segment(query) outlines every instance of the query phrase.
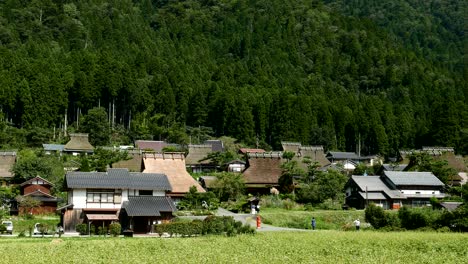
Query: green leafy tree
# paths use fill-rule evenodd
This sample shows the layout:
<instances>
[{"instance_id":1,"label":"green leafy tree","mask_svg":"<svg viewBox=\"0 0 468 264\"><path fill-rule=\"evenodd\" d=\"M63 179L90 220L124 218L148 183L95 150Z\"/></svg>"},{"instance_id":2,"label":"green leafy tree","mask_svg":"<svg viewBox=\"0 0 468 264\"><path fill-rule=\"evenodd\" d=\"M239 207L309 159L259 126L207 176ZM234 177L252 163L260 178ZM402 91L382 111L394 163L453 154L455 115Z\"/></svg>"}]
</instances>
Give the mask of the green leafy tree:
<instances>
[{"instance_id":1,"label":"green leafy tree","mask_svg":"<svg viewBox=\"0 0 468 264\"><path fill-rule=\"evenodd\" d=\"M107 114L104 108L94 108L88 111L87 115L84 116L82 122L80 126L80 131L84 132L89 133L89 137L90 143L94 146L101 146L108 145L110 140L110 131Z\"/></svg>"},{"instance_id":2,"label":"green leafy tree","mask_svg":"<svg viewBox=\"0 0 468 264\"><path fill-rule=\"evenodd\" d=\"M241 195L245 193L246 188L244 180L242 174L234 173L223 172L215 174L217 179L213 185L213 191L216 195L220 201L237 200Z\"/></svg>"},{"instance_id":3,"label":"green leafy tree","mask_svg":"<svg viewBox=\"0 0 468 264\"><path fill-rule=\"evenodd\" d=\"M32 214L32 210L37 207L38 207L42 204L41 201L35 199L29 196L23 196L19 195L15 198L21 208L23 208L22 214Z\"/></svg>"}]
</instances>

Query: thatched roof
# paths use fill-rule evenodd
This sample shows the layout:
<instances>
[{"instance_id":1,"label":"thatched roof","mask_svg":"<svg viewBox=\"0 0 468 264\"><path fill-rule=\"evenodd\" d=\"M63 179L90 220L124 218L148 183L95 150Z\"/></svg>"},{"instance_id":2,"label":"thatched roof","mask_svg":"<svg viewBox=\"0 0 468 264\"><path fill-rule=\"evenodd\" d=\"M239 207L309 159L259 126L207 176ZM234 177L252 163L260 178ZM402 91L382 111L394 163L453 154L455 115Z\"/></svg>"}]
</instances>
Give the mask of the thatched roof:
<instances>
[{"instance_id":1,"label":"thatched roof","mask_svg":"<svg viewBox=\"0 0 468 264\"><path fill-rule=\"evenodd\" d=\"M140 151L136 150L130 150L132 151L128 151L128 155L132 158L128 160L123 160L112 164L112 168L127 168L129 171L134 172L142 172L143 170L143 155Z\"/></svg>"},{"instance_id":2,"label":"thatched roof","mask_svg":"<svg viewBox=\"0 0 468 264\"><path fill-rule=\"evenodd\" d=\"M144 164L145 168L143 172L146 173L161 173L167 176L171 186L173 194L181 194L188 193L191 186L195 186L199 192L206 192L195 179L187 172L183 153L165 153L163 154L144 154L143 159Z\"/></svg>"},{"instance_id":3,"label":"thatched roof","mask_svg":"<svg viewBox=\"0 0 468 264\"><path fill-rule=\"evenodd\" d=\"M16 152L0 152L0 178L9 178L13 177L13 173L11 172L10 171L16 161Z\"/></svg>"},{"instance_id":4,"label":"thatched roof","mask_svg":"<svg viewBox=\"0 0 468 264\"><path fill-rule=\"evenodd\" d=\"M323 146L300 146L299 151L296 155L295 159L297 160L299 167L300 165L303 169L307 169L307 164L303 162L305 160L304 159L308 158L312 163L316 162L322 167L326 166L330 164L330 162L326 157L325 153L324 152Z\"/></svg>"},{"instance_id":5,"label":"thatched roof","mask_svg":"<svg viewBox=\"0 0 468 264\"><path fill-rule=\"evenodd\" d=\"M281 165L283 161L281 152L273 152L269 153L248 153L248 167L243 173L246 184L266 184L277 185L280 177L282 173Z\"/></svg>"},{"instance_id":6,"label":"thatched roof","mask_svg":"<svg viewBox=\"0 0 468 264\"><path fill-rule=\"evenodd\" d=\"M201 162L199 161L207 157L208 154L212 152L212 145L207 144L205 145L189 145L188 148L188 154L185 160L186 165L203 164L209 164L211 160L205 160Z\"/></svg>"},{"instance_id":7,"label":"thatched roof","mask_svg":"<svg viewBox=\"0 0 468 264\"><path fill-rule=\"evenodd\" d=\"M301 147L301 143L297 142L288 142L282 141L284 142L281 142L283 150L284 151L292 152L296 153L299 152L299 148Z\"/></svg>"},{"instance_id":8,"label":"thatched roof","mask_svg":"<svg viewBox=\"0 0 468 264\"><path fill-rule=\"evenodd\" d=\"M67 151L93 152L94 148L89 142L88 138L88 134L82 133L71 133L70 136L70 141L65 145L64 150Z\"/></svg>"}]
</instances>

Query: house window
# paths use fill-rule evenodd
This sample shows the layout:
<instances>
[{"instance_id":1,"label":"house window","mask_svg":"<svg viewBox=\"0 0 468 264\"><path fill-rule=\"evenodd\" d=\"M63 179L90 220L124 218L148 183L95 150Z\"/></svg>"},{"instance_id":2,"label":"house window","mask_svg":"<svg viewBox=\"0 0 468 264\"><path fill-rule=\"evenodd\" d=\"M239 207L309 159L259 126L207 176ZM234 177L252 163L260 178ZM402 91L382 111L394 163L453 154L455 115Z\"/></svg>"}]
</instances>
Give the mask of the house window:
<instances>
[{"instance_id":1,"label":"house window","mask_svg":"<svg viewBox=\"0 0 468 264\"><path fill-rule=\"evenodd\" d=\"M87 193L87 202L90 203L113 203L114 201L114 190L108 190L104 189L98 190L100 189L97 189L93 190L88 190Z\"/></svg>"},{"instance_id":2,"label":"house window","mask_svg":"<svg viewBox=\"0 0 468 264\"><path fill-rule=\"evenodd\" d=\"M153 191L151 190L139 190L139 196L151 196L153 195Z\"/></svg>"}]
</instances>

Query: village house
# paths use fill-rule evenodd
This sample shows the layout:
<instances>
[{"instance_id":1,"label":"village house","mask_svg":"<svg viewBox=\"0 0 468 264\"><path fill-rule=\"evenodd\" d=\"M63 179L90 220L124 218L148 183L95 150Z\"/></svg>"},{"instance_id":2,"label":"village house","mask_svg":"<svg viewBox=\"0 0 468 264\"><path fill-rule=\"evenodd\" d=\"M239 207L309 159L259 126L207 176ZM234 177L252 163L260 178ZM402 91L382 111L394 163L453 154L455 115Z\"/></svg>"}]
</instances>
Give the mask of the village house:
<instances>
[{"instance_id":1,"label":"village house","mask_svg":"<svg viewBox=\"0 0 468 264\"><path fill-rule=\"evenodd\" d=\"M382 176L359 176L353 175L346 185L346 204L351 207L362 209L369 203L374 203L386 209L398 209L402 206L418 207L430 205L430 199L433 197L439 199L446 197L443 191L444 184L434 175L430 172L413 172L385 171Z\"/></svg>"},{"instance_id":2,"label":"village house","mask_svg":"<svg viewBox=\"0 0 468 264\"><path fill-rule=\"evenodd\" d=\"M330 161L326 157L323 146L303 146L298 142L288 142L284 141L281 142L282 146L284 152L291 152L295 154L293 160L297 162L297 165L305 171L307 171L309 165L313 165L315 163L321 168L329 165Z\"/></svg>"},{"instance_id":3,"label":"village house","mask_svg":"<svg viewBox=\"0 0 468 264\"><path fill-rule=\"evenodd\" d=\"M271 187L278 187L278 181L282 174L281 164L284 162L282 158L282 152L265 152L263 153L247 153L247 168L244 170L243 175L246 185L248 193L257 194L269 194Z\"/></svg>"},{"instance_id":4,"label":"village house","mask_svg":"<svg viewBox=\"0 0 468 264\"><path fill-rule=\"evenodd\" d=\"M61 224L66 232L75 232L77 224L86 223L90 225L107 227L112 222L120 222L123 230L130 229L137 233L150 233L154 225L172 219L172 213L176 210L173 201L167 194L172 188L166 175L153 173L136 173L130 172L126 169L110 169L106 172L67 172L65 179L65 185L68 191L68 198L67 205L58 209L61 213Z\"/></svg>"},{"instance_id":5,"label":"village house","mask_svg":"<svg viewBox=\"0 0 468 264\"><path fill-rule=\"evenodd\" d=\"M198 192L206 192L195 179L187 172L186 167L184 153L143 153L144 173L161 173L166 175L171 186L171 190L166 194L171 197L176 203L187 194L192 186L195 186Z\"/></svg>"},{"instance_id":6,"label":"village house","mask_svg":"<svg viewBox=\"0 0 468 264\"><path fill-rule=\"evenodd\" d=\"M0 152L0 186L4 186L8 185L13 176L13 174L11 170L16 162L17 158L17 153L13 151L3 151L5 152Z\"/></svg>"},{"instance_id":7,"label":"village house","mask_svg":"<svg viewBox=\"0 0 468 264\"><path fill-rule=\"evenodd\" d=\"M54 153L61 155L65 153L77 156L81 154L92 154L94 151L94 147L89 143L88 134L86 133L69 133L70 139L65 145L55 144L42 144L45 154L50 155Z\"/></svg>"},{"instance_id":8,"label":"village house","mask_svg":"<svg viewBox=\"0 0 468 264\"><path fill-rule=\"evenodd\" d=\"M39 206L30 209L26 213L26 209L19 206L18 211L21 214L30 214L34 215L49 214L54 214L57 208L57 204L60 200L60 199L51 195L51 189L53 186L53 184L46 180L38 176L33 178L22 183L20 186L21 195L24 197L29 197L40 202Z\"/></svg>"}]
</instances>

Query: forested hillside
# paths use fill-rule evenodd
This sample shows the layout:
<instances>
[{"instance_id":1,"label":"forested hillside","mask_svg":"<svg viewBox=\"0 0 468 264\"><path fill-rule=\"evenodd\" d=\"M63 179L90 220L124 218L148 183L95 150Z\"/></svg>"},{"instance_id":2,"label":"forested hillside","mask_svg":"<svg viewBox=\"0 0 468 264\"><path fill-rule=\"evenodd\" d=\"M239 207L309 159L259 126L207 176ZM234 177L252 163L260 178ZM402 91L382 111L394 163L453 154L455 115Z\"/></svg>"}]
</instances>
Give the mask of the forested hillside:
<instances>
[{"instance_id":1,"label":"forested hillside","mask_svg":"<svg viewBox=\"0 0 468 264\"><path fill-rule=\"evenodd\" d=\"M459 153L468 153L468 117L466 71L463 67L463 1L450 1L446 8L425 8L441 1L381 1L393 3L391 8L376 3L364 10L364 3L377 1L307 1L252 0L248 1L224 0L177 1L171 0L65 1L59 0L29 1L8 0L0 2L0 106L3 117L0 126L0 144L2 148L13 148L52 139L53 128L64 127L65 112L71 130L81 130L79 116L98 106L104 107L110 116L109 124L128 141L135 139L164 139L176 143L187 143L196 129L210 132L216 137L227 135L252 146L258 138L261 145L278 149L281 140L299 141L303 144L322 144L328 149L355 151L360 140L361 152L394 156L399 148L417 148L430 145L454 146Z\"/></svg>"}]
</instances>

